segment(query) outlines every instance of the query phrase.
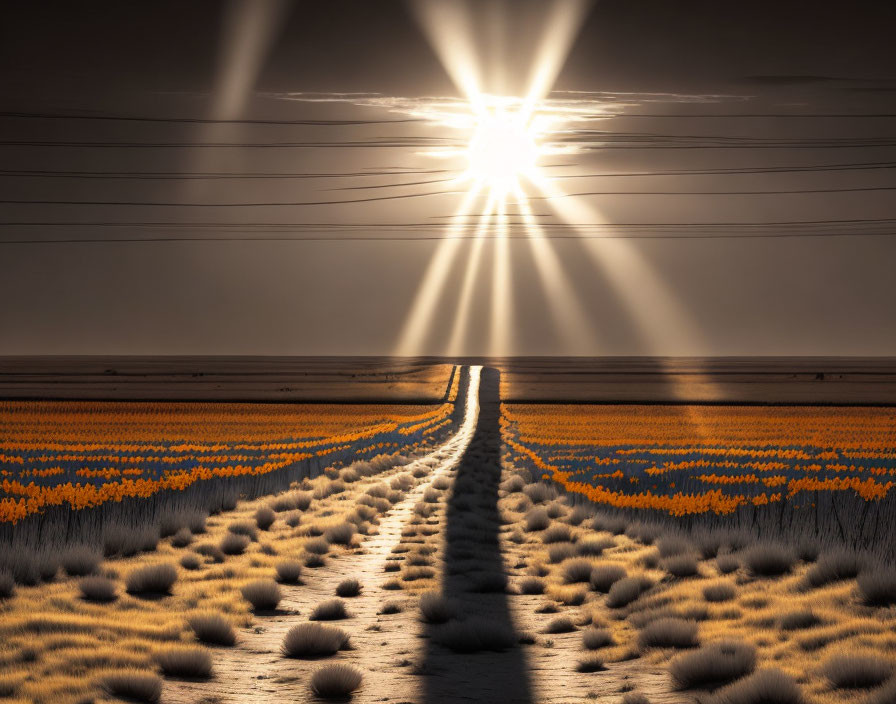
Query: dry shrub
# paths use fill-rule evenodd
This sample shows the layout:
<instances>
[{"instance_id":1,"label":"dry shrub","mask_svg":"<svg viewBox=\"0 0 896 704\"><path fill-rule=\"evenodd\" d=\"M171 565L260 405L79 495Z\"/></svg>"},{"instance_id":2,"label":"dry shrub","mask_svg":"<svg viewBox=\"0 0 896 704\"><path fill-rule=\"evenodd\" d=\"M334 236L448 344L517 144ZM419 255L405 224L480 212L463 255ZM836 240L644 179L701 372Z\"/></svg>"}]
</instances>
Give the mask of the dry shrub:
<instances>
[{"instance_id":1,"label":"dry shrub","mask_svg":"<svg viewBox=\"0 0 896 704\"><path fill-rule=\"evenodd\" d=\"M614 645L614 640L610 632L606 629L594 627L590 627L583 632L583 645L585 649L593 650Z\"/></svg>"},{"instance_id":2,"label":"dry shrub","mask_svg":"<svg viewBox=\"0 0 896 704\"><path fill-rule=\"evenodd\" d=\"M559 634L572 632L576 630L576 627L569 617L562 616L552 620L545 629L545 633L552 634Z\"/></svg>"},{"instance_id":3,"label":"dry shrub","mask_svg":"<svg viewBox=\"0 0 896 704\"><path fill-rule=\"evenodd\" d=\"M165 563L159 563L138 568L132 571L126 578L126 588L128 593L135 594L169 594L177 578L177 570L173 565Z\"/></svg>"},{"instance_id":4,"label":"dry shrub","mask_svg":"<svg viewBox=\"0 0 896 704\"><path fill-rule=\"evenodd\" d=\"M456 617L457 613L457 605L453 600L436 592L424 592L419 599L419 607L422 620L427 623L434 624L439 624L444 623Z\"/></svg>"},{"instance_id":5,"label":"dry shrub","mask_svg":"<svg viewBox=\"0 0 896 704\"><path fill-rule=\"evenodd\" d=\"M169 646L156 654L155 658L165 676L194 679L206 679L212 676L212 661L208 652L199 648L187 646Z\"/></svg>"},{"instance_id":6,"label":"dry shrub","mask_svg":"<svg viewBox=\"0 0 896 704\"><path fill-rule=\"evenodd\" d=\"M452 621L443 626L435 636L436 642L452 651L460 653L472 653L484 651L501 651L514 647L517 641L512 629L500 622L481 618L471 618L464 621Z\"/></svg>"},{"instance_id":7,"label":"dry shrub","mask_svg":"<svg viewBox=\"0 0 896 704\"><path fill-rule=\"evenodd\" d=\"M327 529L324 534L324 538L328 543L333 544L348 545L355 534L357 529L355 525L349 522L344 522Z\"/></svg>"},{"instance_id":8,"label":"dry shrub","mask_svg":"<svg viewBox=\"0 0 896 704\"><path fill-rule=\"evenodd\" d=\"M382 584L381 588L385 590L399 590L402 588L400 583L397 579L389 580Z\"/></svg>"},{"instance_id":9,"label":"dry shrub","mask_svg":"<svg viewBox=\"0 0 896 704\"><path fill-rule=\"evenodd\" d=\"M862 704L893 704L896 700L896 679L891 679L881 688L872 694L867 698L863 700Z\"/></svg>"},{"instance_id":10,"label":"dry shrub","mask_svg":"<svg viewBox=\"0 0 896 704\"><path fill-rule=\"evenodd\" d=\"M542 542L546 544L567 543L574 542L575 539L569 526L564 524L555 524L545 530L542 536Z\"/></svg>"},{"instance_id":11,"label":"dry shrub","mask_svg":"<svg viewBox=\"0 0 896 704\"><path fill-rule=\"evenodd\" d=\"M579 526L581 523L592 515L592 511L584 506L575 506L566 519L567 523L572 526Z\"/></svg>"},{"instance_id":12,"label":"dry shrub","mask_svg":"<svg viewBox=\"0 0 896 704\"><path fill-rule=\"evenodd\" d=\"M245 585L241 589L241 594L253 607L257 611L270 611L276 609L282 597L278 584L274 581L270 579L264 579L251 582Z\"/></svg>"},{"instance_id":13,"label":"dry shrub","mask_svg":"<svg viewBox=\"0 0 896 704\"><path fill-rule=\"evenodd\" d=\"M815 564L810 567L805 576L806 586L817 588L838 581L855 578L861 570L861 562L858 556L854 553L843 550L835 550L821 556Z\"/></svg>"},{"instance_id":14,"label":"dry shrub","mask_svg":"<svg viewBox=\"0 0 896 704\"><path fill-rule=\"evenodd\" d=\"M501 572L493 571L488 571L470 575L470 580L468 590L474 593L501 593L506 591L507 587L507 576Z\"/></svg>"},{"instance_id":15,"label":"dry shrub","mask_svg":"<svg viewBox=\"0 0 896 704\"><path fill-rule=\"evenodd\" d=\"M685 578L695 576L699 574L699 565L696 557L690 554L678 554L667 558L662 563L663 569L673 577L678 578Z\"/></svg>"},{"instance_id":16,"label":"dry shrub","mask_svg":"<svg viewBox=\"0 0 896 704\"><path fill-rule=\"evenodd\" d=\"M714 697L713 704L802 704L804 700L798 686L790 676L778 670L760 670L749 676L725 687L718 691Z\"/></svg>"},{"instance_id":17,"label":"dry shrub","mask_svg":"<svg viewBox=\"0 0 896 704\"><path fill-rule=\"evenodd\" d=\"M873 571L866 571L861 573L858 578L858 588L864 602L871 606L888 606L896 604L896 570L880 568Z\"/></svg>"},{"instance_id":18,"label":"dry shrub","mask_svg":"<svg viewBox=\"0 0 896 704\"><path fill-rule=\"evenodd\" d=\"M193 547L193 549L196 553L209 558L216 563L222 563L226 558L224 552L217 546L205 543Z\"/></svg>"},{"instance_id":19,"label":"dry shrub","mask_svg":"<svg viewBox=\"0 0 896 704\"><path fill-rule=\"evenodd\" d=\"M295 560L285 560L278 563L276 566L277 577L279 581L285 584L294 584L298 583L301 577L302 569L301 563Z\"/></svg>"},{"instance_id":20,"label":"dry shrub","mask_svg":"<svg viewBox=\"0 0 896 704\"><path fill-rule=\"evenodd\" d=\"M542 579L535 577L527 577L519 582L519 590L521 594L530 595L539 595L544 593L545 589L545 585Z\"/></svg>"},{"instance_id":21,"label":"dry shrub","mask_svg":"<svg viewBox=\"0 0 896 704\"><path fill-rule=\"evenodd\" d=\"M575 547L570 543L557 543L559 544L552 545L548 551L549 561L554 564L562 562L576 555Z\"/></svg>"},{"instance_id":22,"label":"dry shrub","mask_svg":"<svg viewBox=\"0 0 896 704\"><path fill-rule=\"evenodd\" d=\"M255 513L254 518L259 529L266 531L272 526L276 519L275 511L268 507L260 507Z\"/></svg>"},{"instance_id":23,"label":"dry shrub","mask_svg":"<svg viewBox=\"0 0 896 704\"><path fill-rule=\"evenodd\" d=\"M677 656L670 664L670 673L673 681L678 689L691 689L701 687L715 687L726 684L749 674L756 668L756 652L754 647L743 642L730 640L706 645L693 652Z\"/></svg>"},{"instance_id":24,"label":"dry shrub","mask_svg":"<svg viewBox=\"0 0 896 704\"><path fill-rule=\"evenodd\" d=\"M306 540L302 548L306 551L305 552L318 555L324 555L328 553L330 548L329 543L326 539L319 537Z\"/></svg>"},{"instance_id":25,"label":"dry shrub","mask_svg":"<svg viewBox=\"0 0 896 704\"><path fill-rule=\"evenodd\" d=\"M317 623L302 623L290 629L285 636L281 648L282 654L286 657L316 657L332 655L341 650L346 649L349 645L349 637L342 629Z\"/></svg>"},{"instance_id":26,"label":"dry shrub","mask_svg":"<svg viewBox=\"0 0 896 704\"><path fill-rule=\"evenodd\" d=\"M615 547L615 541L609 538L597 539L591 539L580 541L576 544L576 552L581 556L597 557L602 555L604 551Z\"/></svg>"},{"instance_id":27,"label":"dry shrub","mask_svg":"<svg viewBox=\"0 0 896 704\"><path fill-rule=\"evenodd\" d=\"M191 615L187 618L187 622L199 641L210 645L233 646L236 641L236 633L230 622L221 615L214 612L203 612Z\"/></svg>"},{"instance_id":28,"label":"dry shrub","mask_svg":"<svg viewBox=\"0 0 896 704\"><path fill-rule=\"evenodd\" d=\"M244 535L232 533L228 533L221 541L219 546L220 552L226 555L238 555L243 553L250 543L250 538Z\"/></svg>"},{"instance_id":29,"label":"dry shrub","mask_svg":"<svg viewBox=\"0 0 896 704\"><path fill-rule=\"evenodd\" d=\"M116 583L111 579L100 576L88 576L79 581L79 586L82 596L85 600L106 603L113 601L117 598L117 592Z\"/></svg>"},{"instance_id":30,"label":"dry shrub","mask_svg":"<svg viewBox=\"0 0 896 704\"><path fill-rule=\"evenodd\" d=\"M415 581L421 579L428 579L435 576L435 571L432 567L414 566L410 566L405 568L402 579L405 581Z\"/></svg>"},{"instance_id":31,"label":"dry shrub","mask_svg":"<svg viewBox=\"0 0 896 704\"><path fill-rule=\"evenodd\" d=\"M308 568L316 568L325 566L326 561L322 555L312 553L305 556L304 566Z\"/></svg>"},{"instance_id":32,"label":"dry shrub","mask_svg":"<svg viewBox=\"0 0 896 704\"><path fill-rule=\"evenodd\" d=\"M754 546L743 553L743 562L753 577L774 577L786 574L791 570L795 560L793 553L787 548L772 544Z\"/></svg>"},{"instance_id":33,"label":"dry shrub","mask_svg":"<svg viewBox=\"0 0 896 704\"><path fill-rule=\"evenodd\" d=\"M322 602L314 609L309 617L310 621L333 620L340 620L348 617L344 602L340 599L336 598Z\"/></svg>"},{"instance_id":34,"label":"dry shrub","mask_svg":"<svg viewBox=\"0 0 896 704\"><path fill-rule=\"evenodd\" d=\"M0 572L0 599L8 599L15 595L15 582L12 576L6 572Z\"/></svg>"},{"instance_id":35,"label":"dry shrub","mask_svg":"<svg viewBox=\"0 0 896 704\"><path fill-rule=\"evenodd\" d=\"M627 577L614 582L608 591L606 603L609 608L620 608L626 606L637 599L649 586L643 577Z\"/></svg>"},{"instance_id":36,"label":"dry shrub","mask_svg":"<svg viewBox=\"0 0 896 704\"><path fill-rule=\"evenodd\" d=\"M651 704L649 699L644 695L640 693L634 692L627 692L623 697L620 704Z\"/></svg>"},{"instance_id":37,"label":"dry shrub","mask_svg":"<svg viewBox=\"0 0 896 704\"><path fill-rule=\"evenodd\" d=\"M539 531L544 530L550 526L551 520L544 508L533 508L526 514L525 521L525 529L530 532Z\"/></svg>"},{"instance_id":38,"label":"dry shrub","mask_svg":"<svg viewBox=\"0 0 896 704\"><path fill-rule=\"evenodd\" d=\"M736 571L740 566L740 562L737 557L729 553L724 553L716 556L716 566L721 574L729 574Z\"/></svg>"},{"instance_id":39,"label":"dry shrub","mask_svg":"<svg viewBox=\"0 0 896 704\"><path fill-rule=\"evenodd\" d=\"M171 546L178 548L183 548L189 545L193 540L193 536L190 530L184 527L176 531L171 538Z\"/></svg>"},{"instance_id":40,"label":"dry shrub","mask_svg":"<svg viewBox=\"0 0 896 704\"><path fill-rule=\"evenodd\" d=\"M525 481L520 475L514 475L500 484L500 488L508 494L521 492L525 486Z\"/></svg>"},{"instance_id":41,"label":"dry shrub","mask_svg":"<svg viewBox=\"0 0 896 704\"><path fill-rule=\"evenodd\" d=\"M689 540L676 536L666 536L659 539L657 546L659 553L662 558L666 558L676 555L693 552L694 548L693 544Z\"/></svg>"},{"instance_id":42,"label":"dry shrub","mask_svg":"<svg viewBox=\"0 0 896 704\"><path fill-rule=\"evenodd\" d=\"M543 503L554 499L557 495L556 490L544 483L538 482L527 485L523 489L523 493L531 500L533 504Z\"/></svg>"},{"instance_id":43,"label":"dry shrub","mask_svg":"<svg viewBox=\"0 0 896 704\"><path fill-rule=\"evenodd\" d=\"M697 633L698 629L696 622L673 617L655 619L647 624L640 632L638 636L638 645L642 650L650 648L689 648L698 645Z\"/></svg>"},{"instance_id":44,"label":"dry shrub","mask_svg":"<svg viewBox=\"0 0 896 704\"><path fill-rule=\"evenodd\" d=\"M593 569L592 563L584 559L576 559L564 563L563 568L563 579L567 584L589 582Z\"/></svg>"},{"instance_id":45,"label":"dry shrub","mask_svg":"<svg viewBox=\"0 0 896 704\"><path fill-rule=\"evenodd\" d=\"M607 593L616 582L627 577L626 571L622 566L614 564L603 564L593 567L589 579L592 589L601 593Z\"/></svg>"},{"instance_id":46,"label":"dry shrub","mask_svg":"<svg viewBox=\"0 0 896 704\"><path fill-rule=\"evenodd\" d=\"M377 614L388 615L399 613L403 612L403 607L399 602L395 601L386 601L382 606Z\"/></svg>"},{"instance_id":47,"label":"dry shrub","mask_svg":"<svg viewBox=\"0 0 896 704\"><path fill-rule=\"evenodd\" d=\"M596 656L590 656L578 661L576 668L577 672L582 673L590 673L599 672L605 670L603 658Z\"/></svg>"},{"instance_id":48,"label":"dry shrub","mask_svg":"<svg viewBox=\"0 0 896 704\"><path fill-rule=\"evenodd\" d=\"M257 537L257 529L256 525L248 521L235 521L228 525L228 529L229 533L236 535L244 536L254 541Z\"/></svg>"},{"instance_id":49,"label":"dry shrub","mask_svg":"<svg viewBox=\"0 0 896 704\"><path fill-rule=\"evenodd\" d=\"M736 588L734 584L730 582L719 582L714 584L708 585L703 588L703 595L706 601L715 603L729 601L733 599L736 595Z\"/></svg>"},{"instance_id":50,"label":"dry shrub","mask_svg":"<svg viewBox=\"0 0 896 704\"><path fill-rule=\"evenodd\" d=\"M424 502L432 504L438 502L441 497L441 492L433 487L428 487L424 492L422 498Z\"/></svg>"},{"instance_id":51,"label":"dry shrub","mask_svg":"<svg viewBox=\"0 0 896 704\"><path fill-rule=\"evenodd\" d=\"M95 573L97 569L102 557L99 551L85 546L73 546L64 553L61 558L61 563L67 574L71 576L84 576Z\"/></svg>"},{"instance_id":52,"label":"dry shrub","mask_svg":"<svg viewBox=\"0 0 896 704\"><path fill-rule=\"evenodd\" d=\"M807 629L820 624L820 620L811 609L800 609L782 615L780 619L780 628L787 631Z\"/></svg>"},{"instance_id":53,"label":"dry shrub","mask_svg":"<svg viewBox=\"0 0 896 704\"><path fill-rule=\"evenodd\" d=\"M106 673L100 676L98 683L107 694L121 699L149 704L154 704L160 700L162 689L162 681L157 675L151 672L131 669Z\"/></svg>"},{"instance_id":54,"label":"dry shrub","mask_svg":"<svg viewBox=\"0 0 896 704\"><path fill-rule=\"evenodd\" d=\"M329 664L318 668L311 677L310 684L312 691L318 696L325 699L344 699L359 688L363 678L361 672L353 666L345 664Z\"/></svg>"},{"instance_id":55,"label":"dry shrub","mask_svg":"<svg viewBox=\"0 0 896 704\"><path fill-rule=\"evenodd\" d=\"M340 597L347 598L355 597L359 596L362 590L362 586L358 580L353 578L349 578L341 581L336 588L336 595Z\"/></svg>"},{"instance_id":56,"label":"dry shrub","mask_svg":"<svg viewBox=\"0 0 896 704\"><path fill-rule=\"evenodd\" d=\"M831 683L833 687L840 689L854 689L878 686L891 677L893 670L892 663L870 654L844 654L833 655L822 665L821 672Z\"/></svg>"},{"instance_id":57,"label":"dry shrub","mask_svg":"<svg viewBox=\"0 0 896 704\"><path fill-rule=\"evenodd\" d=\"M298 511L294 511L286 516L284 520L287 526L293 528L298 527L301 523L302 518L300 513Z\"/></svg>"}]
</instances>

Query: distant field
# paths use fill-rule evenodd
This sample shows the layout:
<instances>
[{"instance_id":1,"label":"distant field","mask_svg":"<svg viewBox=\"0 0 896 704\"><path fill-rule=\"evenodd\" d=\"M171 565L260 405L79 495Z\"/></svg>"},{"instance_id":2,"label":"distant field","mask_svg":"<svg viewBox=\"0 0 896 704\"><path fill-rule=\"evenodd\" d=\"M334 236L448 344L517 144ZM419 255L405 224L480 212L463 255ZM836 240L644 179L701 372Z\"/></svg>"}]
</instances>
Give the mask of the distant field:
<instances>
[{"instance_id":1,"label":"distant field","mask_svg":"<svg viewBox=\"0 0 896 704\"><path fill-rule=\"evenodd\" d=\"M82 509L131 497L148 497L165 490L179 491L203 480L263 475L289 468L304 460L347 450L359 455L408 451L419 441L447 426L454 405L350 405L6 401L0 403L0 522L15 522L54 505Z\"/></svg>"},{"instance_id":2,"label":"distant field","mask_svg":"<svg viewBox=\"0 0 896 704\"><path fill-rule=\"evenodd\" d=\"M517 462L597 503L627 510L645 510L675 516L706 514L743 516L744 510L761 508L785 529L801 530L812 525L818 533L856 531L867 540L878 515L863 509L858 517L850 515L862 501L879 507L896 486L896 409L868 407L818 407L578 405L573 406L504 404L502 420L505 436Z\"/></svg>"}]
</instances>

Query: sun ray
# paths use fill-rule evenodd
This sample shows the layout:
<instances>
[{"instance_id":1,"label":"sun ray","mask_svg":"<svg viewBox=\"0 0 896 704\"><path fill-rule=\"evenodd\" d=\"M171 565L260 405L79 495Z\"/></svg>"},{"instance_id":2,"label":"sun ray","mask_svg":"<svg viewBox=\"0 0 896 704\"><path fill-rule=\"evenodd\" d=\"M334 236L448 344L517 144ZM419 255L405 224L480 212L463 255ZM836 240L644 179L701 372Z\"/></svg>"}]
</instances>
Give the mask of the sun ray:
<instances>
[{"instance_id":1,"label":"sun ray","mask_svg":"<svg viewBox=\"0 0 896 704\"><path fill-rule=\"evenodd\" d=\"M510 351L511 333L513 329L513 297L511 289L512 283L510 275L510 258L508 234L508 221L506 209L506 201L502 199L498 204L496 216L495 239L493 243L494 256L492 277L491 306L488 353L492 356L507 355Z\"/></svg>"},{"instance_id":2,"label":"sun ray","mask_svg":"<svg viewBox=\"0 0 896 704\"><path fill-rule=\"evenodd\" d=\"M464 196L457 212L456 217L449 227L445 238L439 241L431 257L412 305L401 332L395 354L401 356L411 356L421 354L424 340L435 309L454 261L462 247L464 241L460 238L463 234L478 197L482 191L482 185L475 183Z\"/></svg>"}]
</instances>

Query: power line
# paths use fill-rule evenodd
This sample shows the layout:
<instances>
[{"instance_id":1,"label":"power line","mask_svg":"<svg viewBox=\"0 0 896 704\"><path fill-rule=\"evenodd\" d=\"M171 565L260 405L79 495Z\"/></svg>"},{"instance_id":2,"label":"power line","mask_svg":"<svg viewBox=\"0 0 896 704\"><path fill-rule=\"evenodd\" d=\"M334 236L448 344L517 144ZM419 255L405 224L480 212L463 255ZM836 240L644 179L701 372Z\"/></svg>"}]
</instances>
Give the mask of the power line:
<instances>
[{"instance_id":1,"label":"power line","mask_svg":"<svg viewBox=\"0 0 896 704\"><path fill-rule=\"evenodd\" d=\"M460 192L448 190L350 199L306 201L223 202L223 203L154 201L61 200L47 199L40 200L0 199L0 205L37 205L151 207L225 208L268 207L296 207L351 204L448 195ZM718 191L597 191L570 193L559 196L530 196L528 200L552 200L567 197L598 196L629 196L646 195L657 196L770 195L821 194L895 191L896 186L870 186L861 187L821 189L764 190Z\"/></svg>"},{"instance_id":2,"label":"power line","mask_svg":"<svg viewBox=\"0 0 896 704\"><path fill-rule=\"evenodd\" d=\"M52 120L76 120L157 123L212 124L304 126L354 126L420 122L425 120L421 118L408 118L373 120L309 120L305 119L287 120L265 119L226 119L175 117L129 116L119 115L97 115L7 111L0 111L0 118Z\"/></svg>"}]
</instances>

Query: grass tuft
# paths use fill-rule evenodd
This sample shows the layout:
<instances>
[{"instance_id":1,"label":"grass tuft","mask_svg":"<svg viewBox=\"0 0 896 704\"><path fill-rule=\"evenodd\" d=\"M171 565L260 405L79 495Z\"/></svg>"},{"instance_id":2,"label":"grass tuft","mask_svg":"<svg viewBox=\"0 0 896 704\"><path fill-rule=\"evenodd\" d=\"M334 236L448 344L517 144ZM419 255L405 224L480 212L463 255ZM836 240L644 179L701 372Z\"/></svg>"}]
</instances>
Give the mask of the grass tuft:
<instances>
[{"instance_id":1,"label":"grass tuft","mask_svg":"<svg viewBox=\"0 0 896 704\"><path fill-rule=\"evenodd\" d=\"M858 577L858 587L864 603L870 606L888 606L896 604L896 570L890 569L875 569L877 570L862 572Z\"/></svg>"},{"instance_id":2,"label":"grass tuft","mask_svg":"<svg viewBox=\"0 0 896 704\"><path fill-rule=\"evenodd\" d=\"M878 686L891 677L893 670L892 663L872 655L852 654L839 654L831 657L822 665L821 671L834 687L840 689L857 689Z\"/></svg>"},{"instance_id":3,"label":"grass tuft","mask_svg":"<svg viewBox=\"0 0 896 704\"><path fill-rule=\"evenodd\" d=\"M336 595L340 597L347 598L355 597L359 596L362 590L362 586L358 580L353 578L349 578L341 581L336 588Z\"/></svg>"},{"instance_id":4,"label":"grass tuft","mask_svg":"<svg viewBox=\"0 0 896 704\"><path fill-rule=\"evenodd\" d=\"M276 519L275 511L268 507L260 507L256 512L254 517L257 525L260 530L267 531L272 526Z\"/></svg>"},{"instance_id":5,"label":"grass tuft","mask_svg":"<svg viewBox=\"0 0 896 704\"><path fill-rule=\"evenodd\" d=\"M221 615L214 612L204 612L191 615L186 621L199 641L210 645L233 646L236 642L236 633L230 622Z\"/></svg>"},{"instance_id":6,"label":"grass tuft","mask_svg":"<svg viewBox=\"0 0 896 704\"><path fill-rule=\"evenodd\" d=\"M817 588L835 582L855 578L859 573L862 567L860 558L854 553L843 550L835 550L821 556L816 563L811 566L804 577L808 587Z\"/></svg>"},{"instance_id":7,"label":"grass tuft","mask_svg":"<svg viewBox=\"0 0 896 704\"><path fill-rule=\"evenodd\" d=\"M723 581L705 586L702 591L705 601L716 603L733 600L736 595L736 586L730 582Z\"/></svg>"},{"instance_id":8,"label":"grass tuft","mask_svg":"<svg viewBox=\"0 0 896 704\"><path fill-rule=\"evenodd\" d=\"M744 563L753 577L776 577L789 573L795 561L794 554L784 547L772 544L755 545L743 554Z\"/></svg>"},{"instance_id":9,"label":"grass tuft","mask_svg":"<svg viewBox=\"0 0 896 704\"><path fill-rule=\"evenodd\" d=\"M341 699L347 697L359 688L363 678L361 672L353 666L345 664L329 664L318 668L311 677L310 685L312 690L317 696L327 699Z\"/></svg>"},{"instance_id":10,"label":"grass tuft","mask_svg":"<svg viewBox=\"0 0 896 704\"><path fill-rule=\"evenodd\" d=\"M341 650L346 649L349 645L349 637L342 629L317 623L302 623L290 629L285 636L281 648L282 654L286 657L316 657L332 655Z\"/></svg>"},{"instance_id":11,"label":"grass tuft","mask_svg":"<svg viewBox=\"0 0 896 704\"><path fill-rule=\"evenodd\" d=\"M285 560L278 563L276 566L277 579L284 584L295 584L299 582L302 572L302 564L294 560Z\"/></svg>"},{"instance_id":12,"label":"grass tuft","mask_svg":"<svg viewBox=\"0 0 896 704\"><path fill-rule=\"evenodd\" d=\"M643 650L650 648L690 648L698 645L697 633L698 629L696 622L674 617L667 617L654 620L647 624L640 632L638 636L638 645Z\"/></svg>"},{"instance_id":13,"label":"grass tuft","mask_svg":"<svg viewBox=\"0 0 896 704\"><path fill-rule=\"evenodd\" d=\"M206 679L212 676L212 661L208 652L199 648L187 646L170 646L156 654L155 659L165 676L189 679Z\"/></svg>"},{"instance_id":14,"label":"grass tuft","mask_svg":"<svg viewBox=\"0 0 896 704\"><path fill-rule=\"evenodd\" d=\"M111 579L100 576L89 576L82 579L79 583L79 588L84 599L90 601L105 603L113 602L117 597L117 592L116 583Z\"/></svg>"},{"instance_id":15,"label":"grass tuft","mask_svg":"<svg viewBox=\"0 0 896 704\"><path fill-rule=\"evenodd\" d=\"M545 629L545 633L552 634L556 634L569 633L577 630L576 627L570 618L565 616L561 616L552 620Z\"/></svg>"},{"instance_id":16,"label":"grass tuft","mask_svg":"<svg viewBox=\"0 0 896 704\"><path fill-rule=\"evenodd\" d=\"M440 624L444 623L456 617L457 611L457 607L454 601L436 592L425 592L420 596L419 603L419 607L422 620L427 623L434 624Z\"/></svg>"},{"instance_id":17,"label":"grass tuft","mask_svg":"<svg viewBox=\"0 0 896 704\"><path fill-rule=\"evenodd\" d=\"M715 687L729 683L753 672L756 664L756 651L752 646L738 641L723 641L705 646L693 652L677 656L670 664L670 674L677 689L691 689L701 687Z\"/></svg>"},{"instance_id":18,"label":"grass tuft","mask_svg":"<svg viewBox=\"0 0 896 704\"><path fill-rule=\"evenodd\" d=\"M348 617L344 602L340 599L336 598L322 602L316 606L309 617L310 621L335 620L340 620Z\"/></svg>"},{"instance_id":19,"label":"grass tuft","mask_svg":"<svg viewBox=\"0 0 896 704\"><path fill-rule=\"evenodd\" d=\"M241 595L252 605L254 610L259 611L270 611L275 610L282 597L279 586L276 582L270 579L263 579L251 582L245 585L241 589Z\"/></svg>"},{"instance_id":20,"label":"grass tuft","mask_svg":"<svg viewBox=\"0 0 896 704\"><path fill-rule=\"evenodd\" d=\"M160 700L162 689L162 681L157 675L151 672L130 669L106 673L99 678L99 685L108 695L122 699L150 704L154 704Z\"/></svg>"},{"instance_id":21,"label":"grass tuft","mask_svg":"<svg viewBox=\"0 0 896 704\"><path fill-rule=\"evenodd\" d=\"M725 687L718 691L714 699L714 704L802 704L804 700L798 686L790 676L778 670L760 670L749 676Z\"/></svg>"},{"instance_id":22,"label":"grass tuft","mask_svg":"<svg viewBox=\"0 0 896 704\"><path fill-rule=\"evenodd\" d=\"M135 569L126 577L126 591L131 594L170 594L172 588L177 579L177 570L173 565L166 563L158 563Z\"/></svg>"}]
</instances>

